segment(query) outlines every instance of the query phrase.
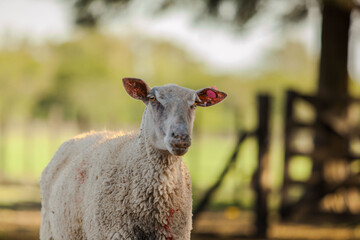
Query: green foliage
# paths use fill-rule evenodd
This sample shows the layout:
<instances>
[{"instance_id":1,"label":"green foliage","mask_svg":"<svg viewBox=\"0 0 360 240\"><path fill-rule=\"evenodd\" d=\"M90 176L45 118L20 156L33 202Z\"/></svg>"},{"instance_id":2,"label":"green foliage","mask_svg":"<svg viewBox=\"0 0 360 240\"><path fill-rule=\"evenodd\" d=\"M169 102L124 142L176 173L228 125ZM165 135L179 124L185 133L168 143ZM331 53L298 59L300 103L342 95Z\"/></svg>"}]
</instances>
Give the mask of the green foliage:
<instances>
[{"instance_id":1,"label":"green foliage","mask_svg":"<svg viewBox=\"0 0 360 240\"><path fill-rule=\"evenodd\" d=\"M26 45L15 52L9 51L2 51L0 55L0 112L2 117L9 115L22 116L27 114L31 103L38 93L39 89L39 84L44 77L45 71L42 70L42 66L40 62L36 60L28 50Z\"/></svg>"},{"instance_id":2,"label":"green foliage","mask_svg":"<svg viewBox=\"0 0 360 240\"><path fill-rule=\"evenodd\" d=\"M294 43L290 43L283 49L269 53L268 59L272 64L267 66L264 72L251 75L212 75L205 66L192 60L185 52L169 43L152 40L136 35L121 38L99 34L94 31L84 31L80 36L62 44L55 45L51 44L34 48L25 44L15 51L5 50L0 51L1 113L2 118L10 119L15 116L23 119L56 117L60 115L65 120L78 122L84 129L99 126L139 125L144 105L140 102L136 102L127 95L123 89L121 79L126 76L141 77L152 86L173 83L195 89L214 86L228 93L228 97L224 103L214 107L205 109L198 109L196 128L218 132L229 131L236 124L232 113L236 110L241 120L237 120L242 126L250 128L255 126L255 95L259 92L266 92L281 98L284 90L289 87L310 91L314 89L316 60L310 59L301 45Z\"/></svg>"}]
</instances>

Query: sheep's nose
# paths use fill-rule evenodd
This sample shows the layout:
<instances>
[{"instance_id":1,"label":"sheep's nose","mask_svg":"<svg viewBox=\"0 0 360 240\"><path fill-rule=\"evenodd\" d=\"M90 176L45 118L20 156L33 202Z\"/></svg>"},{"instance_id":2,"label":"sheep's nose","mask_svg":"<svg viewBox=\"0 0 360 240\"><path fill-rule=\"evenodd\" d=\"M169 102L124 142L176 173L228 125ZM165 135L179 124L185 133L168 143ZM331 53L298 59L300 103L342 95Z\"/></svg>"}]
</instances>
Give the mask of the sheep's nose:
<instances>
[{"instance_id":1,"label":"sheep's nose","mask_svg":"<svg viewBox=\"0 0 360 240\"><path fill-rule=\"evenodd\" d=\"M174 132L171 134L172 138L172 144L170 144L174 147L181 148L186 148L190 146L191 144L191 140L189 135L187 134L183 134Z\"/></svg>"},{"instance_id":2,"label":"sheep's nose","mask_svg":"<svg viewBox=\"0 0 360 240\"><path fill-rule=\"evenodd\" d=\"M181 134L173 132L171 135L172 137L173 138L180 141L188 141L190 140L190 136L187 134Z\"/></svg>"}]
</instances>

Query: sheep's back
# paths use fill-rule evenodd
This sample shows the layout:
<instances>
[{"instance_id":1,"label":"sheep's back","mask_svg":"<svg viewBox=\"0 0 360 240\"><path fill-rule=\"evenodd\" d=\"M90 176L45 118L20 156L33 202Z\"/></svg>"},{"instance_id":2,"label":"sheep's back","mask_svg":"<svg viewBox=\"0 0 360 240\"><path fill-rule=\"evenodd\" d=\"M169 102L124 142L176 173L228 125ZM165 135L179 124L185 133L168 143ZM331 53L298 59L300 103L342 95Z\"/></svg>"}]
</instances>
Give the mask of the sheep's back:
<instances>
[{"instance_id":1,"label":"sheep's back","mask_svg":"<svg viewBox=\"0 0 360 240\"><path fill-rule=\"evenodd\" d=\"M53 185L64 170L71 164L68 164L74 161L74 160L91 146L97 143L107 135L107 132L91 132L79 135L63 143L59 148L47 166L43 171L41 177L40 184L42 195L42 201L46 203L50 192Z\"/></svg>"},{"instance_id":2,"label":"sheep's back","mask_svg":"<svg viewBox=\"0 0 360 240\"><path fill-rule=\"evenodd\" d=\"M48 165L44 170L42 174L40 183L42 198L43 210L42 208L43 216L46 214L52 225L57 227L52 230L54 235L61 234L62 238L68 236L68 237L76 235L80 237L84 234L82 232L84 204L83 202L85 193L88 187L92 185L90 177L90 173L100 166L102 160L106 161L110 157L104 156L105 152L109 155L113 151L108 151L105 146L110 147L105 142L112 141L115 149L115 142L127 137L122 133L106 132L91 132L77 136L62 144ZM69 233L60 232L60 229L68 229Z\"/></svg>"}]
</instances>

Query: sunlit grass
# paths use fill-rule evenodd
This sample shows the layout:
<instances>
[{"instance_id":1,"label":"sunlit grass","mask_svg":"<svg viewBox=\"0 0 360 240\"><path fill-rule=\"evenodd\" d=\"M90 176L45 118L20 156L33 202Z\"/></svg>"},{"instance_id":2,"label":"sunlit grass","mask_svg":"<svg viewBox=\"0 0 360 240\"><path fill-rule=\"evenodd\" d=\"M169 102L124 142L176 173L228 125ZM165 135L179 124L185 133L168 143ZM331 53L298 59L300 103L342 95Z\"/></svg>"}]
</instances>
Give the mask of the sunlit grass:
<instances>
[{"instance_id":1,"label":"sunlit grass","mask_svg":"<svg viewBox=\"0 0 360 240\"><path fill-rule=\"evenodd\" d=\"M32 201L39 201L39 197L38 184L42 170L46 166L61 143L69 138L78 134L77 128L65 127L60 127L57 129L45 127L37 127L31 131L24 129L17 129L9 131L6 138L5 150L4 172L6 177L12 181L24 184L31 184L36 187L31 189L27 187L21 191L21 187L8 187L0 186L1 203ZM221 173L228 162L234 148L236 140L236 136L229 134L202 134L196 133L193 138L193 144L184 158L191 174L193 186L193 193L195 204L201 198L206 190L215 183ZM243 207L252 208L254 200L254 194L251 188L253 174L257 166L257 147L255 138L248 138L241 146L237 160L226 176L221 186L216 193L211 203L214 206L220 206L234 204ZM278 180L282 175L282 169L276 167L281 161L281 151L276 150L270 154L270 170L271 172L269 182L270 187L275 188L279 187ZM295 170L295 176L299 178L306 178L309 173L308 167L304 166L299 162L299 167ZM273 145L278 148L279 142L274 142ZM28 135L23 133L28 131Z\"/></svg>"},{"instance_id":2,"label":"sunlit grass","mask_svg":"<svg viewBox=\"0 0 360 240\"><path fill-rule=\"evenodd\" d=\"M10 206L14 204L14 203L35 202L40 202L40 191L38 185L0 185L0 205L3 206Z\"/></svg>"}]
</instances>

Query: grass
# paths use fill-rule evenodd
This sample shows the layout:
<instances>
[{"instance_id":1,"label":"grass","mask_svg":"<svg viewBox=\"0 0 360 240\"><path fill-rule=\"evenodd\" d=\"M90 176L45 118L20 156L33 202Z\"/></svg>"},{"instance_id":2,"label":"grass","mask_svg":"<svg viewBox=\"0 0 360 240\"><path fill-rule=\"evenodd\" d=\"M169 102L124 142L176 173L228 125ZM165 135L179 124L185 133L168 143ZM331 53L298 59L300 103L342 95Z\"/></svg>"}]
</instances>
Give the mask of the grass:
<instances>
[{"instance_id":1,"label":"grass","mask_svg":"<svg viewBox=\"0 0 360 240\"><path fill-rule=\"evenodd\" d=\"M3 141L3 146L5 150L1 165L6 177L0 179L0 206L14 206L14 204L28 202L36 208L28 208L25 212L22 208L0 209L0 239L38 239L40 219L39 205L30 203L40 203L40 195L38 182L41 172L62 142L78 133L74 126L64 126L56 127L39 125L32 128L20 127L9 129ZM234 166L229 172L211 202L211 210L221 209L221 211L204 212L195 226L193 239L211 239L207 237L201 237L201 233L234 234L246 234L254 228L252 212L246 210L252 207L254 200L254 194L251 189L252 175L257 166L257 150L256 139L250 138L241 146L238 158ZM230 134L210 135L204 135L195 134L192 146L184 158L192 176L194 204L198 201L206 190L216 181L229 159L235 144L235 136ZM283 224L276 221L271 221L269 232L269 237L275 239L360 239L359 225L353 228L345 227L299 225ZM282 173L282 161L281 138L272 138L269 156L269 185L273 191L270 195L269 201L270 207L277 207L280 201L279 195L277 191L281 185ZM294 158L290 167L290 173L295 179L303 180L308 177L312 164L306 158Z\"/></svg>"},{"instance_id":2,"label":"grass","mask_svg":"<svg viewBox=\"0 0 360 240\"><path fill-rule=\"evenodd\" d=\"M0 186L0 195L5 196L0 199L0 204L8 204L11 202L36 201L40 201L38 186L38 182L42 171L62 142L79 133L73 125L55 127L51 125L34 124L30 126L14 126L8 129L7 133L3 139L4 156L1 160L2 171L7 178L14 182L25 184L23 189L19 186ZM204 192L215 182L227 163L232 152L236 141L235 136L231 134L221 134L215 135L195 134L193 138L193 144L189 151L185 156L184 159L191 173L193 186L193 193L195 204L201 197ZM246 208L251 208L254 198L251 188L252 175L256 168L257 164L257 147L255 138L252 138L245 141L240 150L238 158L234 166L229 172L220 188L216 193L214 198L211 203L214 206L235 205ZM282 176L281 157L281 142L274 139L270 153L270 165L269 184L272 189L276 189L280 186ZM307 177L309 173L309 165L307 160L297 159L294 163L294 167L292 171L299 180ZM274 196L274 204L279 201L278 197ZM31 188L27 187L30 185L34 186Z\"/></svg>"},{"instance_id":3,"label":"grass","mask_svg":"<svg viewBox=\"0 0 360 240\"><path fill-rule=\"evenodd\" d=\"M230 218L225 212L217 211L205 212L200 216L195 225L193 230L191 239L195 240L226 239L245 239L230 237L230 235L246 235L251 234L254 229L253 220L254 217L252 213L245 211L241 211ZM324 223L314 225L306 224L284 223L276 221L269 222L268 239L292 239L296 240L300 239L323 240L323 239L340 240L360 239L360 225L356 226L336 226ZM41 218L40 211L22 211L4 210L0 209L0 240L32 240L39 239L39 231ZM246 239L260 240L260 238L251 238L247 237ZM216 234L210 238L209 234Z\"/></svg>"}]
</instances>

